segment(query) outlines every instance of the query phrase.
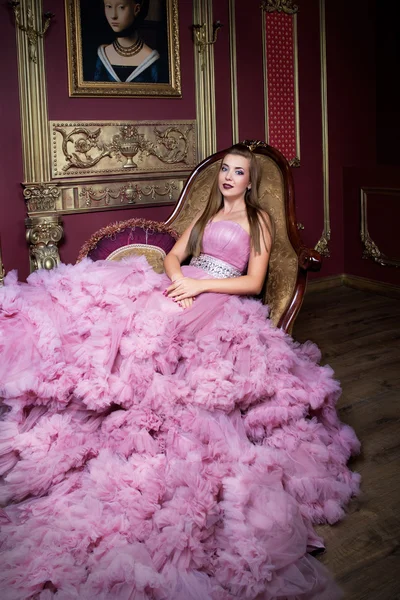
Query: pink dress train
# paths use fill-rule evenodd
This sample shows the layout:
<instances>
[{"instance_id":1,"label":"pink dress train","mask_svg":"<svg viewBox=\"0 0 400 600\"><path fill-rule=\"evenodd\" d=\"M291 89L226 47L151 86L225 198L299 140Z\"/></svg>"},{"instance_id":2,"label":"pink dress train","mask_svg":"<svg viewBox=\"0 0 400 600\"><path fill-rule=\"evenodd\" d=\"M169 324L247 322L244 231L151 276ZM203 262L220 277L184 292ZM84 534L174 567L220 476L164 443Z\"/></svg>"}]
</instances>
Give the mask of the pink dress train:
<instances>
[{"instance_id":1,"label":"pink dress train","mask_svg":"<svg viewBox=\"0 0 400 600\"><path fill-rule=\"evenodd\" d=\"M5 600L41 599L74 600L212 600L333 599L341 595L322 565L309 552L324 545L312 529L314 523L333 523L343 516L343 507L358 488L359 478L345 467L349 456L359 448L354 432L339 421L334 407L341 390L329 366L318 366L319 350L311 343L300 345L272 325L266 317L269 309L254 299L211 293L200 295L191 309L184 310L162 293L170 280L153 272L144 258L134 258L118 263L86 260L74 266L61 265L56 271L32 273L27 284L20 284L12 272L0 292L0 390L2 418L0 425L0 471L4 478L0 490L0 599ZM203 241L203 251L245 272L249 254L249 235L236 223L220 222L208 224ZM189 277L211 278L203 269L190 265L182 268Z\"/></svg>"}]
</instances>

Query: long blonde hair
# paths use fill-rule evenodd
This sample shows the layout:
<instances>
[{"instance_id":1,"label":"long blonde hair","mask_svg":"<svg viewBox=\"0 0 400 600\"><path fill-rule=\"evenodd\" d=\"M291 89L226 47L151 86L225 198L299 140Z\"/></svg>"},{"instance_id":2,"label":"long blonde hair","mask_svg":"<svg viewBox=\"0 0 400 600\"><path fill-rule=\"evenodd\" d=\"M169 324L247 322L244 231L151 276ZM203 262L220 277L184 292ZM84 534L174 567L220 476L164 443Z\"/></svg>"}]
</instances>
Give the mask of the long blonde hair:
<instances>
[{"instance_id":1,"label":"long blonde hair","mask_svg":"<svg viewBox=\"0 0 400 600\"><path fill-rule=\"evenodd\" d=\"M240 156L249 160L249 170L251 186L245 193L245 202L248 221L249 221L251 242L256 254L261 254L261 237L265 246L268 247L265 239L260 220L264 223L272 239L273 235L270 224L266 219L263 213L258 197L258 192L261 176L261 172L256 157L245 144L236 144L227 150L225 156L229 154ZM219 170L212 185L208 202L204 211L192 229L188 243L188 250L191 256L198 256L202 250L202 241L205 228L209 222L219 211L223 206L223 197L219 189L218 182Z\"/></svg>"}]
</instances>

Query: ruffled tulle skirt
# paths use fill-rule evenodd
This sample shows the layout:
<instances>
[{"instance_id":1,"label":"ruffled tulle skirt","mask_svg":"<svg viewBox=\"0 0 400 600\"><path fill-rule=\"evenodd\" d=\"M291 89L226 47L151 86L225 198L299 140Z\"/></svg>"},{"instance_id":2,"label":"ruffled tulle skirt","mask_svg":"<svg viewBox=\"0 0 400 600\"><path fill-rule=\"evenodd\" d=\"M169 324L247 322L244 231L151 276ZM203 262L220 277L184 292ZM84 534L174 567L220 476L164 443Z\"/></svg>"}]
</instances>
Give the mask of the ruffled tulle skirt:
<instances>
[{"instance_id":1,"label":"ruffled tulle skirt","mask_svg":"<svg viewBox=\"0 0 400 600\"><path fill-rule=\"evenodd\" d=\"M353 430L339 422L335 408L340 389L329 367L318 366L319 350L311 343L300 345L269 323L266 308L256 300L219 294L202 294L190 309L184 310L161 293L169 282L168 277L154 273L143 258L133 258L120 263L84 261L80 264L32 274L27 284L19 284L12 272L0 292L0 395L3 399L0 427L1 516L0 553L0 597L4 600L40 599L118 599L195 600L339 598L340 594L320 563L308 553L324 544L311 528L314 523L335 522L343 516L343 507L358 488L359 478L345 467L349 456L359 448ZM184 266L186 276L208 277L203 271Z\"/></svg>"}]
</instances>

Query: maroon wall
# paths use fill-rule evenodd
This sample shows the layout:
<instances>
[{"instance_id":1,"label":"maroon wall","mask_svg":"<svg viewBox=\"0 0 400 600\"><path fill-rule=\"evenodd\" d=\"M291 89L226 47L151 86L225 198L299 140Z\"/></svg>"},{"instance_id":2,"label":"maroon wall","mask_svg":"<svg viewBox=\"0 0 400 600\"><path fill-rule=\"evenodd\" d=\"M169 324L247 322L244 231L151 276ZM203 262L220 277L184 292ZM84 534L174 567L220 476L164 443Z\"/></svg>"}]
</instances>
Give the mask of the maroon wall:
<instances>
[{"instance_id":1,"label":"maroon wall","mask_svg":"<svg viewBox=\"0 0 400 600\"><path fill-rule=\"evenodd\" d=\"M323 163L322 146L321 74L320 49L319 0L308 0L303 2L297 19L298 25L298 61L299 87L301 162L301 167L293 169L296 194L297 213L298 221L304 225L305 229L301 232L305 243L310 246L314 246L319 239L323 229L323 184L322 167ZM341 247L336 240L332 240L331 258L325 260L320 276L341 271ZM332 215L334 219L340 207L332 206Z\"/></svg>"},{"instance_id":2,"label":"maroon wall","mask_svg":"<svg viewBox=\"0 0 400 600\"><path fill-rule=\"evenodd\" d=\"M376 163L375 30L374 0L367 0L362 11L354 4L339 0L334 3L326 1L327 35L330 207L332 238L330 242L331 257L326 259L319 277L348 272L386 281L393 279L391 270L361 260L359 200L359 187L383 180ZM52 11L56 16L45 38L49 117L54 120L195 119L195 88L192 33L192 2L179 0L179 12L182 88L182 98L143 99L115 98L70 98L68 94L64 7L64 0L44 0L44 9ZM296 189L298 220L305 225L303 236L307 244L314 245L320 237L323 229L322 124L321 110L319 0L300 0L298 19L298 37L301 167L293 170ZM24 234L25 209L21 191L22 169L14 22L11 13L0 20L0 29L4 43L4 79L8 86L0 101L4 143L0 146L0 232L6 269L18 268L22 277L28 273L28 254ZM236 3L237 62L239 122L239 138L264 139L263 74L261 12L258 3ZM218 149L229 146L232 142L228 0L213 0L214 17L224 24L215 47L215 82ZM142 216L153 219L165 219L172 207L165 206L145 209L134 208L121 211L68 215L64 217L65 239L59 249L64 262L73 262L82 244L92 232L111 221L134 216ZM394 172L390 180L395 187L398 181ZM382 218L381 230L385 232L385 222Z\"/></svg>"},{"instance_id":3,"label":"maroon wall","mask_svg":"<svg viewBox=\"0 0 400 600\"><path fill-rule=\"evenodd\" d=\"M378 60L377 67L377 104L378 164L383 165L400 165L400 149L398 141L400 137L400 87L398 79L398 69L400 61L400 8L398 0L386 0L384 10L377 11L376 25L377 33L377 56Z\"/></svg>"},{"instance_id":4,"label":"maroon wall","mask_svg":"<svg viewBox=\"0 0 400 600\"><path fill-rule=\"evenodd\" d=\"M343 223L341 228L343 238L344 266L343 271L348 274L393 284L400 284L400 270L393 267L383 267L369 259L363 259L363 247L360 236L361 218L360 198L362 187L400 189L400 173L398 169L378 167L377 152L378 148L376 90L383 94L376 84L376 74L387 68L382 63L383 58L377 37L377 17L375 4L373 0L364 3L362 11L342 0L334 5L327 2L328 44L329 136L331 201L334 205L343 207ZM396 238L394 226L400 218L398 197L384 195L373 196L368 201L368 208L371 237L386 254L399 258L400 254L395 248ZM393 120L393 132L399 127L399 113ZM380 11L384 13L387 25L387 11ZM392 28L389 24L388 28L389 36ZM388 56L388 61L394 60Z\"/></svg>"},{"instance_id":5,"label":"maroon wall","mask_svg":"<svg viewBox=\"0 0 400 600\"><path fill-rule=\"evenodd\" d=\"M363 258L364 247L361 240L360 233L361 203L361 189L369 188L376 191L367 194L368 229L371 238L383 254L400 262L400 256L398 240L398 224L400 220L400 174L398 168L390 167L381 167L369 169L362 167L345 169L343 178L344 188L344 210L345 232L344 242L345 258L345 272L350 274L391 284L400 285L400 269L392 266L382 266L369 258ZM392 189L398 191L393 193L387 193Z\"/></svg>"},{"instance_id":6,"label":"maroon wall","mask_svg":"<svg viewBox=\"0 0 400 600\"><path fill-rule=\"evenodd\" d=\"M29 272L29 261L25 233L24 219L26 215L20 183L23 177L18 81L16 46L16 38L13 14L3 3L1 7L2 15L0 19L0 37L2 41L2 72L3 80L0 101L1 142L0 147L0 234L4 266L7 271L17 268L21 278L25 278Z\"/></svg>"},{"instance_id":7,"label":"maroon wall","mask_svg":"<svg viewBox=\"0 0 400 600\"><path fill-rule=\"evenodd\" d=\"M365 2L365 10L361 11L344 0L340 0L335 6L326 1L327 19L327 71L329 138L329 166L332 242L332 247L339 245L342 258L340 272L346 271L344 240L346 225L343 209L343 174L345 168L364 165L372 167L376 164L375 88L375 52L374 15L371 8L374 2ZM352 223L351 230L359 228L359 218L357 223Z\"/></svg>"}]
</instances>

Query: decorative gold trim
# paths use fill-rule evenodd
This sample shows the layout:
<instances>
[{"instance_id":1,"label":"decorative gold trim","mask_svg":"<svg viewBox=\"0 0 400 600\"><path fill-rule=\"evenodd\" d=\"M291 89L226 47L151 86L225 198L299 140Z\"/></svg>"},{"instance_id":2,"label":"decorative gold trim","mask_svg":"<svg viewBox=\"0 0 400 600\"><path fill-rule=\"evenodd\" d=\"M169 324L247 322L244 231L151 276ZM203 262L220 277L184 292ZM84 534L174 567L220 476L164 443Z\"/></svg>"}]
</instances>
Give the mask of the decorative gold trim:
<instances>
[{"instance_id":1,"label":"decorative gold trim","mask_svg":"<svg viewBox=\"0 0 400 600\"><path fill-rule=\"evenodd\" d=\"M109 210L116 210L126 208L134 204L138 206L149 206L171 204L176 203L187 177L184 173L175 173L173 177L153 178L144 175L129 179L122 178L113 179L109 177L99 178L89 181L62 181L55 183L31 184L25 187L23 192L27 203L28 216L32 217L46 213L69 214Z\"/></svg>"},{"instance_id":2,"label":"decorative gold trim","mask_svg":"<svg viewBox=\"0 0 400 600\"><path fill-rule=\"evenodd\" d=\"M174 180L161 186L154 183L150 185L146 183L143 187L136 184L129 183L115 190L110 189L110 187L95 189L92 187L83 187L78 195L85 200L86 207L92 206L92 202L97 203L102 203L109 206L111 200L115 200L129 204L142 204L144 198L150 198L154 204L157 202L157 197L161 198L162 203L166 201L165 196L171 203L174 199L174 192L180 188Z\"/></svg>"},{"instance_id":3,"label":"decorative gold trim","mask_svg":"<svg viewBox=\"0 0 400 600\"><path fill-rule=\"evenodd\" d=\"M56 215L47 215L45 216L37 216L26 219L26 237L27 241L30 245L30 257L31 271L43 268L47 270L52 269L60 264L60 258L58 250L58 244L63 236L63 230L60 217Z\"/></svg>"},{"instance_id":4,"label":"decorative gold trim","mask_svg":"<svg viewBox=\"0 0 400 600\"><path fill-rule=\"evenodd\" d=\"M268 13L279 12L283 12L286 14L295 14L298 10L298 6L293 3L293 0L262 0L260 8L264 11Z\"/></svg>"},{"instance_id":5,"label":"decorative gold trim","mask_svg":"<svg viewBox=\"0 0 400 600\"><path fill-rule=\"evenodd\" d=\"M230 64L231 86L231 101L232 123L232 143L234 144L238 143L239 139L238 103L237 84L237 56L236 33L236 23L235 4L235 0L229 0L229 29L230 51Z\"/></svg>"},{"instance_id":6,"label":"decorative gold trim","mask_svg":"<svg viewBox=\"0 0 400 600\"><path fill-rule=\"evenodd\" d=\"M315 247L315 251L316 249L321 255L326 257L330 257L329 245L330 237L330 231L326 231L326 235L322 235Z\"/></svg>"},{"instance_id":7,"label":"decorative gold trim","mask_svg":"<svg viewBox=\"0 0 400 600\"><path fill-rule=\"evenodd\" d=\"M123 97L130 97L134 96L145 97L181 97L181 84L179 38L178 5L178 0L166 0L168 47L168 62L170 79L168 83L141 83L85 81L83 71L82 48L82 35L80 17L80 0L65 0L68 65L69 91L70 96L91 97L89 96L106 97L114 96Z\"/></svg>"},{"instance_id":8,"label":"decorative gold trim","mask_svg":"<svg viewBox=\"0 0 400 600\"><path fill-rule=\"evenodd\" d=\"M219 21L215 21L212 26L213 32L211 39L208 39L208 31L206 23L201 24L196 24L192 26L194 34L194 44L198 47L198 51L201 56L202 69L204 69L204 54L207 46L213 45L217 42L218 32L222 25Z\"/></svg>"},{"instance_id":9,"label":"decorative gold trim","mask_svg":"<svg viewBox=\"0 0 400 600\"><path fill-rule=\"evenodd\" d=\"M135 170L135 173L149 172L153 173L190 170L196 166L195 137L194 121L131 121L117 122L107 121L77 122L50 122L53 151L52 156L52 178L64 178L68 177L120 173ZM133 161L133 157L137 160L139 164Z\"/></svg>"},{"instance_id":10,"label":"decorative gold trim","mask_svg":"<svg viewBox=\"0 0 400 600\"><path fill-rule=\"evenodd\" d=\"M248 146L249 150L253 152L257 147L261 147L263 148L267 147L268 144L266 142L259 140L244 140L242 143L247 146Z\"/></svg>"},{"instance_id":11,"label":"decorative gold trim","mask_svg":"<svg viewBox=\"0 0 400 600\"><path fill-rule=\"evenodd\" d=\"M25 186L23 191L24 197L27 203L27 208L28 212L36 212L55 211L58 198L59 198L60 192L56 184L49 184L42 183Z\"/></svg>"},{"instance_id":12,"label":"decorative gold trim","mask_svg":"<svg viewBox=\"0 0 400 600\"><path fill-rule=\"evenodd\" d=\"M263 57L263 68L264 100L264 114L265 136L265 140L269 145L269 115L268 92L268 73L267 64L266 45L267 41L266 28L266 20L264 12L262 12L262 35ZM260 8L263 8L262 4Z\"/></svg>"},{"instance_id":13,"label":"decorative gold trim","mask_svg":"<svg viewBox=\"0 0 400 600\"><path fill-rule=\"evenodd\" d=\"M323 173L323 195L324 217L324 226L323 231L319 240L314 248L323 256L330 257L329 242L331 238L330 211L329 184L329 142L328 119L327 92L327 75L326 71L327 67L326 54L326 28L325 5L325 0L320 0L319 4L320 10L320 54L321 76L321 101L322 123L322 145L323 163L322 167Z\"/></svg>"},{"instance_id":14,"label":"decorative gold trim","mask_svg":"<svg viewBox=\"0 0 400 600\"><path fill-rule=\"evenodd\" d=\"M295 126L296 148L296 157L290 161L294 163L290 166L296 167L300 167L301 150L300 135L300 119L299 96L299 86L298 63L298 44L297 21L297 14L293 14L293 30L294 70L294 89L295 111Z\"/></svg>"},{"instance_id":15,"label":"decorative gold trim","mask_svg":"<svg viewBox=\"0 0 400 600\"><path fill-rule=\"evenodd\" d=\"M35 16L29 3L27 6L26 15L26 25L22 23L20 15L20 6L21 2L18 0L11 0L9 3L13 9L17 27L24 33L25 33L28 40L29 50L29 57L32 62L37 63L37 46L39 38L43 38L50 25L50 22L54 16L51 12L47 12L43 15L44 21L43 29L37 29L35 25Z\"/></svg>"},{"instance_id":16,"label":"decorative gold trim","mask_svg":"<svg viewBox=\"0 0 400 600\"><path fill-rule=\"evenodd\" d=\"M30 43L24 32L18 27L16 31L18 59L19 88L21 119L21 131L23 159L24 180L28 183L49 181L51 177L50 172L50 152L47 104L47 95L44 59L43 37L38 37L36 43L36 63L30 59ZM28 27L28 10L31 11L32 26L39 32L41 27L42 0L20 0L20 22L23 27Z\"/></svg>"},{"instance_id":17,"label":"decorative gold trim","mask_svg":"<svg viewBox=\"0 0 400 600\"><path fill-rule=\"evenodd\" d=\"M368 228L368 217L367 208L368 194L378 194L394 196L400 196L400 189L370 188L361 188L361 220L360 235L364 248L362 257L365 259L371 259L378 264L382 266L400 267L400 259L394 258L388 258L377 246L370 236Z\"/></svg>"},{"instance_id":18,"label":"decorative gold trim","mask_svg":"<svg viewBox=\"0 0 400 600\"><path fill-rule=\"evenodd\" d=\"M217 145L216 130L215 89L214 52L213 44L205 46L204 53L200 54L195 47L194 57L195 67L196 101L197 137L198 163L207 157L216 152ZM193 5L193 22L198 23L205 24L208 30L212 30L213 24L212 0L194 0Z\"/></svg>"}]
</instances>

